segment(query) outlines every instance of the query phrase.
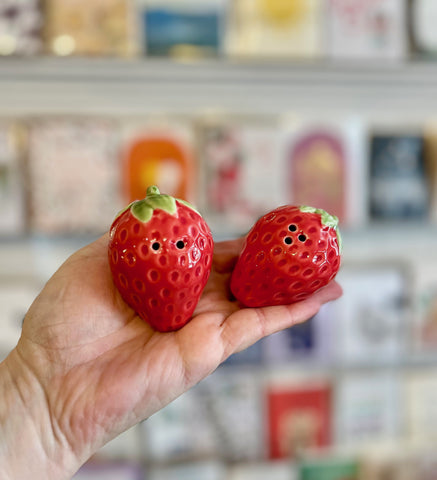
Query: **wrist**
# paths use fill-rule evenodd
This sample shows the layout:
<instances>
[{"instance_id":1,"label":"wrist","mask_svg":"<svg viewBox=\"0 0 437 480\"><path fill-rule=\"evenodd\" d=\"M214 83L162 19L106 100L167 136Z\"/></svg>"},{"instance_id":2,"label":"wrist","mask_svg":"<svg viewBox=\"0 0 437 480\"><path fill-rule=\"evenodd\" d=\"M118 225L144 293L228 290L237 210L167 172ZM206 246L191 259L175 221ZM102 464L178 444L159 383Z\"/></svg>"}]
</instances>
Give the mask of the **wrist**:
<instances>
[{"instance_id":1,"label":"wrist","mask_svg":"<svg viewBox=\"0 0 437 480\"><path fill-rule=\"evenodd\" d=\"M12 479L25 478L31 478L35 480L67 479L71 477L80 465L65 439L56 428L56 423L52 417L47 399L47 393L32 371L21 358L18 350L14 349L6 359L0 365L0 390L2 397L0 401L0 478Z\"/></svg>"}]
</instances>

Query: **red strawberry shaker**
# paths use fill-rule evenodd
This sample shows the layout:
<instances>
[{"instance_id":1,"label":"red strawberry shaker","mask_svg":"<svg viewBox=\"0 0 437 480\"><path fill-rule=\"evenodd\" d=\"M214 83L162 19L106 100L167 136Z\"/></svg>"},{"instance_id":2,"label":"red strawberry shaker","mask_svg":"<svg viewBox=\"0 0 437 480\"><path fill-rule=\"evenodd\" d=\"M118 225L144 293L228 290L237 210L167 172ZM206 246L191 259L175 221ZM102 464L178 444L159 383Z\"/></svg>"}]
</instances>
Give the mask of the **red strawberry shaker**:
<instances>
[{"instance_id":1,"label":"red strawberry shaker","mask_svg":"<svg viewBox=\"0 0 437 480\"><path fill-rule=\"evenodd\" d=\"M329 214L324 210L306 206L295 206L285 205L266 214L257 221L248 234L231 278L231 290L237 300L248 307L259 307L294 303L304 299L331 281L337 273L340 267L341 241L337 217Z\"/></svg>"},{"instance_id":2,"label":"red strawberry shaker","mask_svg":"<svg viewBox=\"0 0 437 480\"><path fill-rule=\"evenodd\" d=\"M147 188L147 196L143 199L132 202L128 207L118 214L111 227L108 248L108 257L113 280L124 301L136 311L138 315L155 329L162 332L176 330L185 325L191 318L211 271L213 248L212 234L206 222L193 206L187 202L161 193L155 185Z\"/></svg>"}]
</instances>

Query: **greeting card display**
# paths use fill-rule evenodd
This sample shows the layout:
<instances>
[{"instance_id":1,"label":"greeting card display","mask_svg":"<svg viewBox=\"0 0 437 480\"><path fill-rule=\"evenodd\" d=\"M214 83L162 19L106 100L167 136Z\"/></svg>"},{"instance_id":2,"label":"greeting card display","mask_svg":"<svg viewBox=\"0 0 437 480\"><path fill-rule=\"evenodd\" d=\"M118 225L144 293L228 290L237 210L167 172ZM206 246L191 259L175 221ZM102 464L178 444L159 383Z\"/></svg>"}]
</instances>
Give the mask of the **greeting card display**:
<instances>
[{"instance_id":1,"label":"greeting card display","mask_svg":"<svg viewBox=\"0 0 437 480\"><path fill-rule=\"evenodd\" d=\"M141 122L132 120L123 124L121 158L124 193L127 202L143 198L149 185L159 185L160 192L195 203L196 167L196 161L193 151L193 134L190 124L186 122L154 122L153 120Z\"/></svg>"},{"instance_id":2,"label":"greeting card display","mask_svg":"<svg viewBox=\"0 0 437 480\"><path fill-rule=\"evenodd\" d=\"M47 234L76 234L104 232L112 222L115 215L124 205L120 198L119 166L117 157L118 137L116 125L104 119L47 118L34 121L30 126L29 141L28 171L30 200L31 226L34 231Z\"/></svg>"},{"instance_id":3,"label":"greeting card display","mask_svg":"<svg viewBox=\"0 0 437 480\"><path fill-rule=\"evenodd\" d=\"M23 233L25 226L24 177L22 167L22 161L19 145L19 133L18 126L11 122L4 121L0 121L0 235Z\"/></svg>"},{"instance_id":4,"label":"greeting card display","mask_svg":"<svg viewBox=\"0 0 437 480\"><path fill-rule=\"evenodd\" d=\"M327 380L308 380L289 384L273 384L267 387L266 395L267 409L269 458L273 459L301 457L306 450L330 446L332 439L332 396L331 385Z\"/></svg>"},{"instance_id":5,"label":"greeting card display","mask_svg":"<svg viewBox=\"0 0 437 480\"><path fill-rule=\"evenodd\" d=\"M405 58L408 38L407 36L405 2L396 0L328 0L327 18L327 52L330 57L344 59L374 59L397 60Z\"/></svg>"},{"instance_id":6,"label":"greeting card display","mask_svg":"<svg viewBox=\"0 0 437 480\"><path fill-rule=\"evenodd\" d=\"M0 56L5 55L34 55L41 52L43 43L42 40L43 15L40 0L2 0L0 4Z\"/></svg>"},{"instance_id":7,"label":"greeting card display","mask_svg":"<svg viewBox=\"0 0 437 480\"><path fill-rule=\"evenodd\" d=\"M236 0L230 3L231 13L226 42L228 53L233 56L244 57L278 57L301 58L313 58L321 55L322 35L322 0L295 0L287 2L282 0Z\"/></svg>"},{"instance_id":8,"label":"greeting card display","mask_svg":"<svg viewBox=\"0 0 437 480\"><path fill-rule=\"evenodd\" d=\"M398 220L421 219L427 216L429 197L424 155L424 140L422 135L395 133L391 134L377 133L372 136L370 148L370 214L372 218L380 220Z\"/></svg>"},{"instance_id":9,"label":"greeting card display","mask_svg":"<svg viewBox=\"0 0 437 480\"><path fill-rule=\"evenodd\" d=\"M86 0L47 0L45 9L46 15L45 35L47 40L47 49L55 55L111 55L124 56L131 55L134 50L134 33L133 29L131 4L129 0L94 0L90 2Z\"/></svg>"},{"instance_id":10,"label":"greeting card display","mask_svg":"<svg viewBox=\"0 0 437 480\"><path fill-rule=\"evenodd\" d=\"M175 2L171 0L139 1L140 16L143 27L143 48L147 55L154 56L193 57L201 57L219 54L222 49L223 27L225 11L225 0L187 0L183 2Z\"/></svg>"}]
</instances>

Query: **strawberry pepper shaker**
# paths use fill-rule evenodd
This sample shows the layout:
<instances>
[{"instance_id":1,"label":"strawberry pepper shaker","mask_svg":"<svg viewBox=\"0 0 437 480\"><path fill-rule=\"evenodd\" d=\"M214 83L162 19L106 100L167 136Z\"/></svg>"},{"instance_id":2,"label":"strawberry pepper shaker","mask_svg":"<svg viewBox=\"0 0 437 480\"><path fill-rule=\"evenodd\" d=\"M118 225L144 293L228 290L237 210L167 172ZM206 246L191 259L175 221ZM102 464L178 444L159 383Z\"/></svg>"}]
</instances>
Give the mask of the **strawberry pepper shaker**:
<instances>
[{"instance_id":1,"label":"strawberry pepper shaker","mask_svg":"<svg viewBox=\"0 0 437 480\"><path fill-rule=\"evenodd\" d=\"M321 209L305 206L296 206L286 205L275 209L261 217L252 228L247 236L231 278L231 290L237 300L247 307L260 307L272 305L290 304L304 299L331 281L337 273L340 267L341 239L338 227L338 218Z\"/></svg>"}]
</instances>

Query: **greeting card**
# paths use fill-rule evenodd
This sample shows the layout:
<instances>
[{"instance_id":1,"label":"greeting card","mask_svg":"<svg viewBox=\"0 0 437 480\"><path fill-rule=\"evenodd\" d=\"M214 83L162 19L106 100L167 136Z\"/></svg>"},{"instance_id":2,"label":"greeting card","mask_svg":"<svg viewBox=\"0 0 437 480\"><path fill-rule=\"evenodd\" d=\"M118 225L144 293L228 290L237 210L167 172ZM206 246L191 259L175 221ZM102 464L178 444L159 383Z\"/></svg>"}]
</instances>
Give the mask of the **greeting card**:
<instances>
[{"instance_id":1,"label":"greeting card","mask_svg":"<svg viewBox=\"0 0 437 480\"><path fill-rule=\"evenodd\" d=\"M3 55L34 55L42 52L42 36L43 16L40 0L3 0L0 4L0 57Z\"/></svg>"},{"instance_id":2,"label":"greeting card","mask_svg":"<svg viewBox=\"0 0 437 480\"><path fill-rule=\"evenodd\" d=\"M186 0L182 2L176 2L172 0L149 0L147 1L139 1L138 7L143 29L143 41L145 53L150 56L196 57L214 56L221 53L223 36L225 9L226 0Z\"/></svg>"},{"instance_id":3,"label":"greeting card","mask_svg":"<svg viewBox=\"0 0 437 480\"><path fill-rule=\"evenodd\" d=\"M343 375L336 384L335 406L336 440L338 445L359 446L366 444L373 445L377 443L387 442L396 440L401 433L404 405L402 401L402 381L400 377L392 372L388 373L382 372Z\"/></svg>"},{"instance_id":4,"label":"greeting card","mask_svg":"<svg viewBox=\"0 0 437 480\"><path fill-rule=\"evenodd\" d=\"M226 41L228 55L240 57L253 57L270 58L274 57L303 58L314 58L320 56L322 43L322 12L323 2L319 0L296 0L292 1L274 0L236 0L231 3L230 18Z\"/></svg>"},{"instance_id":5,"label":"greeting card","mask_svg":"<svg viewBox=\"0 0 437 480\"><path fill-rule=\"evenodd\" d=\"M124 205L120 197L119 165L117 155L118 137L116 124L106 119L92 118L46 118L33 121L30 125L29 136L29 153L27 165L28 170L31 223L33 231L46 234L65 234L102 233L108 229L116 214Z\"/></svg>"},{"instance_id":6,"label":"greeting card","mask_svg":"<svg viewBox=\"0 0 437 480\"><path fill-rule=\"evenodd\" d=\"M315 456L307 458L299 464L298 471L298 476L299 480L360 480L360 466L358 458L354 458L353 456L339 455L333 454L323 456Z\"/></svg>"},{"instance_id":7,"label":"greeting card","mask_svg":"<svg viewBox=\"0 0 437 480\"><path fill-rule=\"evenodd\" d=\"M131 17L132 11L132 0L94 0L90 2L86 0L46 0L46 16L45 33L47 44L47 49L53 54L62 56L71 55L106 55L129 56L134 52L134 25Z\"/></svg>"},{"instance_id":8,"label":"greeting card","mask_svg":"<svg viewBox=\"0 0 437 480\"><path fill-rule=\"evenodd\" d=\"M194 151L194 134L190 123L186 120L150 120L128 120L123 123L122 132L121 158L124 196L127 202L144 198L148 186L157 185L162 193L186 200L196 204L197 163Z\"/></svg>"},{"instance_id":9,"label":"greeting card","mask_svg":"<svg viewBox=\"0 0 437 480\"><path fill-rule=\"evenodd\" d=\"M283 168L284 174L282 178L287 197L287 203L309 205L323 209L337 216L343 225L354 226L362 224L366 218L365 205L366 186L365 181L365 129L361 122L352 118L347 120L334 122L303 120L284 125L283 154Z\"/></svg>"},{"instance_id":10,"label":"greeting card","mask_svg":"<svg viewBox=\"0 0 437 480\"><path fill-rule=\"evenodd\" d=\"M274 384L267 386L266 395L269 455L270 459L291 458L300 457L306 450L330 446L332 439L332 394L330 382L321 380L309 380L288 384Z\"/></svg>"},{"instance_id":11,"label":"greeting card","mask_svg":"<svg viewBox=\"0 0 437 480\"><path fill-rule=\"evenodd\" d=\"M280 179L282 174L280 167L280 135L276 126L273 122L252 118L228 119L206 122L200 128L199 153L203 171L202 193L205 215L213 230L237 231L241 233L248 230L259 216L276 207L283 202Z\"/></svg>"},{"instance_id":12,"label":"greeting card","mask_svg":"<svg viewBox=\"0 0 437 480\"><path fill-rule=\"evenodd\" d=\"M406 403L406 429L409 439L426 444L430 442L434 442L437 438L437 370L432 368L421 371L409 373L405 381L404 386L403 397Z\"/></svg>"},{"instance_id":13,"label":"greeting card","mask_svg":"<svg viewBox=\"0 0 437 480\"><path fill-rule=\"evenodd\" d=\"M410 31L410 37L413 53L420 56L429 57L434 57L437 53L437 37L436 30L434 27L437 20L437 3L433 0L410 0L408 4L409 8L408 14Z\"/></svg>"},{"instance_id":14,"label":"greeting card","mask_svg":"<svg viewBox=\"0 0 437 480\"><path fill-rule=\"evenodd\" d=\"M406 22L405 2L397 0L329 0L326 18L327 36L327 54L331 57L337 59L373 59L396 60L404 58L406 54L408 41Z\"/></svg>"},{"instance_id":15,"label":"greeting card","mask_svg":"<svg viewBox=\"0 0 437 480\"><path fill-rule=\"evenodd\" d=\"M391 133L386 134L382 132L373 134L371 139L370 152L370 186L370 214L373 219L382 220L394 220L423 219L427 215L429 207L429 193L424 154L424 140L422 135L411 133Z\"/></svg>"},{"instance_id":16,"label":"greeting card","mask_svg":"<svg viewBox=\"0 0 437 480\"><path fill-rule=\"evenodd\" d=\"M343 286L344 294L333 306L336 310L336 331L338 361L342 364L371 364L380 362L389 364L398 361L405 350L407 336L409 332L407 325L411 315L410 280L409 272L405 265L396 263L369 263L363 264L344 264L337 276L339 283Z\"/></svg>"}]
</instances>

